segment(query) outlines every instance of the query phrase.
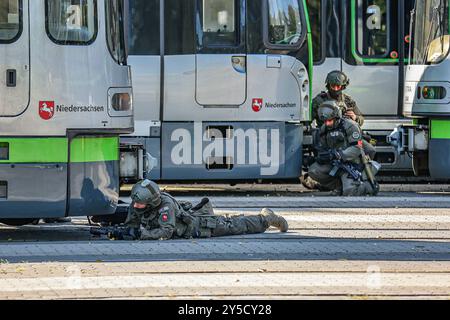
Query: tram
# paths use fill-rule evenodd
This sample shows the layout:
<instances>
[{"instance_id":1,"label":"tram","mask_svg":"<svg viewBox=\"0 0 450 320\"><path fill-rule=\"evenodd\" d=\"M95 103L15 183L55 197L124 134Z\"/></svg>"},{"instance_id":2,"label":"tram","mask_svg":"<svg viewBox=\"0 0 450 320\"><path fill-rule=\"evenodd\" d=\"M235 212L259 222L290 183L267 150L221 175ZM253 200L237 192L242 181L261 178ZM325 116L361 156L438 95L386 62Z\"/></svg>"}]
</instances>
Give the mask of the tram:
<instances>
[{"instance_id":1,"label":"tram","mask_svg":"<svg viewBox=\"0 0 450 320\"><path fill-rule=\"evenodd\" d=\"M141 178L149 163L154 160L151 171L145 176L155 180L199 181L240 180L244 181L297 179L301 173L304 124L310 121L312 46L306 2L301 0L129 0L130 23L128 33L129 63L132 67L135 114L135 132L122 138L121 175L126 181Z\"/></svg>"},{"instance_id":2,"label":"tram","mask_svg":"<svg viewBox=\"0 0 450 320\"><path fill-rule=\"evenodd\" d=\"M135 180L143 177L150 159L154 161L149 177L156 180L215 180L289 179L299 175L303 155L307 153L312 142L309 130L311 121L308 101L325 89L325 77L330 70L341 70L350 76L351 84L347 91L357 102L366 119L363 129L376 140L377 161L383 164L383 173L388 176L392 174L412 175L411 159L405 154L399 154L386 140L394 128L401 124L410 124L411 120L403 116L403 93L405 82L405 68L408 62L410 12L414 6L414 0L334 0L278 1L190 0L181 2L173 0L132 0L130 4L129 50L134 79L136 120L136 133L123 139L122 170L121 176L125 179ZM227 150L218 156L201 154L205 147L205 141L200 141L197 159L172 160L172 152L178 141L171 133L181 128L188 130L187 139L194 141L193 124L199 121L203 123L196 136L212 137L210 130L217 132L222 137L237 129L247 129L254 126L271 126L280 131L280 143L284 145L279 153L281 169L276 175L268 176L260 174L261 164L256 161L238 165L234 156L226 156ZM296 15L286 7L295 2L303 23L301 34L312 33L294 48L273 47L268 40L281 30L288 21L270 26L268 10L286 9L285 18ZM235 44L206 43L212 15L217 22L221 13L235 19L229 21L241 27L240 34L235 33ZM233 70L228 61L233 54L240 54L246 61L248 70L240 74ZM299 82L288 69L297 60L308 71L309 84L306 75ZM289 106L296 101L301 101L296 108L264 108L259 113L258 101L274 106ZM255 152L244 146L242 151L245 156ZM299 144L303 145L302 150L297 149Z\"/></svg>"},{"instance_id":3,"label":"tram","mask_svg":"<svg viewBox=\"0 0 450 320\"><path fill-rule=\"evenodd\" d=\"M450 61L449 53L450 49L450 13L448 0L417 0L412 16L411 30L412 34L412 46L410 52L411 63L406 70L406 76L404 102L404 115L413 119L413 124L408 126L399 126L393 133L390 139L392 144L396 146L399 153L409 154L413 160L414 172L418 175L428 175L434 179L446 180L450 179Z\"/></svg>"},{"instance_id":4,"label":"tram","mask_svg":"<svg viewBox=\"0 0 450 320\"><path fill-rule=\"evenodd\" d=\"M119 135L132 132L134 125L132 101L132 86L125 45L126 0L0 0L0 222L19 225L28 223L37 218L56 218L60 217L114 214L119 198Z\"/></svg>"}]
</instances>

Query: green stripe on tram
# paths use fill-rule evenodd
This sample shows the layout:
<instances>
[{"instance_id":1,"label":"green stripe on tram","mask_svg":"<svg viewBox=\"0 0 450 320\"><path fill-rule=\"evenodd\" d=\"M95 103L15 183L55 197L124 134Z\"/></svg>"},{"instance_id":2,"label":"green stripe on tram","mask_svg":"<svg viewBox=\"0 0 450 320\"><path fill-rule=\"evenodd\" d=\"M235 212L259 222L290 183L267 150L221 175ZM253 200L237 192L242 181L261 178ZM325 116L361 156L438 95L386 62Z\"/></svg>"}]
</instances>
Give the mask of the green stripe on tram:
<instances>
[{"instance_id":1,"label":"green stripe on tram","mask_svg":"<svg viewBox=\"0 0 450 320\"><path fill-rule=\"evenodd\" d=\"M92 162L107 161L115 161L119 160L119 137L111 137L95 138L87 137L85 138L74 139L71 145L71 162L76 163Z\"/></svg>"},{"instance_id":2,"label":"green stripe on tram","mask_svg":"<svg viewBox=\"0 0 450 320\"><path fill-rule=\"evenodd\" d=\"M0 160L0 163L67 163L67 139L61 138L0 138L0 146L8 149L9 156L7 160Z\"/></svg>"},{"instance_id":3,"label":"green stripe on tram","mask_svg":"<svg viewBox=\"0 0 450 320\"><path fill-rule=\"evenodd\" d=\"M450 139L450 120L431 120L431 139Z\"/></svg>"},{"instance_id":4,"label":"green stripe on tram","mask_svg":"<svg viewBox=\"0 0 450 320\"><path fill-rule=\"evenodd\" d=\"M0 148L8 149L8 158L5 160L0 160L0 164L27 163L68 163L68 138L0 138ZM119 160L119 137L80 137L73 140L71 146L71 163L115 161Z\"/></svg>"}]
</instances>

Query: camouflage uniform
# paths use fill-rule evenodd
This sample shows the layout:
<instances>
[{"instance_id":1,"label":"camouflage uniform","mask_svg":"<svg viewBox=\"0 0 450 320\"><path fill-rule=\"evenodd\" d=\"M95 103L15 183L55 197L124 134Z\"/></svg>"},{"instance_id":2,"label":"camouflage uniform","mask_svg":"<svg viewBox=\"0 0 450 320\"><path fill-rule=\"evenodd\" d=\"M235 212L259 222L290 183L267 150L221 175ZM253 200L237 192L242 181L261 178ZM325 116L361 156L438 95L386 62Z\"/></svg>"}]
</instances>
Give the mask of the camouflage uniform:
<instances>
[{"instance_id":1,"label":"camouflage uniform","mask_svg":"<svg viewBox=\"0 0 450 320\"><path fill-rule=\"evenodd\" d=\"M353 111L356 116L356 122L361 128L364 123L364 118L361 112L356 103L349 95L342 93L339 94L337 99L332 96L329 92L322 92L314 98L312 103L313 113L313 120L315 119L319 127L323 125L318 116L318 110L320 106L323 103L327 101L334 100L340 108L342 112L344 118L346 118L345 114L349 111Z\"/></svg>"},{"instance_id":2,"label":"camouflage uniform","mask_svg":"<svg viewBox=\"0 0 450 320\"><path fill-rule=\"evenodd\" d=\"M209 201L205 201L201 207L189 210L185 210L187 204L191 207L193 206L188 203L179 202L167 193L161 193L161 204L153 210L149 206L144 212L139 212L133 208L133 202L130 206L127 219L125 223L126 226L133 229L140 229L140 240L151 240L181 238L203 238L236 235L261 233L265 232L269 227L271 218L262 214L251 216L236 216L230 217L214 215L213 209Z\"/></svg>"},{"instance_id":3,"label":"camouflage uniform","mask_svg":"<svg viewBox=\"0 0 450 320\"><path fill-rule=\"evenodd\" d=\"M362 134L359 125L355 122L349 119L342 118L336 120L337 122L333 128L329 128L323 125L320 130L320 145L325 149L339 150L342 157L342 161L349 162L359 165L361 164L362 146ZM344 196L364 196L372 193L372 188L364 172L363 177L363 181L356 181L346 173L341 173L340 176L334 177L329 174L333 168L332 164L320 164L316 162L308 168L310 177L331 190L337 190Z\"/></svg>"}]
</instances>

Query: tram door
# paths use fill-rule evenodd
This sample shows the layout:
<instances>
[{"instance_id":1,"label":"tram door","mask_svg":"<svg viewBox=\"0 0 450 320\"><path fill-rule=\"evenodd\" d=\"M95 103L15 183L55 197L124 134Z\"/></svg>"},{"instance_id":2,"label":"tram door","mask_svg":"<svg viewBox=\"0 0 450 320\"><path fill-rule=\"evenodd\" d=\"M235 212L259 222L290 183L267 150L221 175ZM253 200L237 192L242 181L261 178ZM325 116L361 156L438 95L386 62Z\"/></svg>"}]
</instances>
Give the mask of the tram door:
<instances>
[{"instance_id":1,"label":"tram door","mask_svg":"<svg viewBox=\"0 0 450 320\"><path fill-rule=\"evenodd\" d=\"M28 4L28 0L0 0L0 116L10 117L19 115L28 107L29 101L30 82L29 29Z\"/></svg>"},{"instance_id":2,"label":"tram door","mask_svg":"<svg viewBox=\"0 0 450 320\"><path fill-rule=\"evenodd\" d=\"M198 104L205 106L238 106L246 102L247 60L245 46L245 4L245 0L197 0L196 21L198 51L196 55L196 100Z\"/></svg>"},{"instance_id":3,"label":"tram door","mask_svg":"<svg viewBox=\"0 0 450 320\"><path fill-rule=\"evenodd\" d=\"M400 63L404 56L400 57L402 50L401 46L405 46L405 36L408 31L400 35L400 23L404 24L404 16L400 14L404 9L404 3L409 3L413 1L376 0L351 0L345 12L347 25L345 30L349 30L345 48L345 58L341 69L351 78L351 84L347 92L360 102L360 109L366 116L399 116L399 98L402 92L402 76L399 70Z\"/></svg>"}]
</instances>

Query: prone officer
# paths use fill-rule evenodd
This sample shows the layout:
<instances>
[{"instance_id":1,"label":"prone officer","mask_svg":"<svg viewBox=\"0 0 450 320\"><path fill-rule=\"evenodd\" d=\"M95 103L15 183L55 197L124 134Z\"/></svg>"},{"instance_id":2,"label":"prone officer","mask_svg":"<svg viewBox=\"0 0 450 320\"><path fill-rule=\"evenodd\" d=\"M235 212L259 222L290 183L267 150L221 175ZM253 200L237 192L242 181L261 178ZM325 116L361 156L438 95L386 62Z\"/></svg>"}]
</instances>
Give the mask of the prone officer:
<instances>
[{"instance_id":1,"label":"prone officer","mask_svg":"<svg viewBox=\"0 0 450 320\"><path fill-rule=\"evenodd\" d=\"M288 232L288 223L283 217L276 215L271 209L263 209L260 214L251 216L223 216L215 215L210 200L206 198L194 208L190 202L180 202L167 193L162 192L156 182L145 180L136 184L133 188L131 194L132 201L125 224L128 233L133 239L146 240L164 240L176 238L204 238L234 235L263 233L271 226L275 227L282 232Z\"/></svg>"}]
</instances>

